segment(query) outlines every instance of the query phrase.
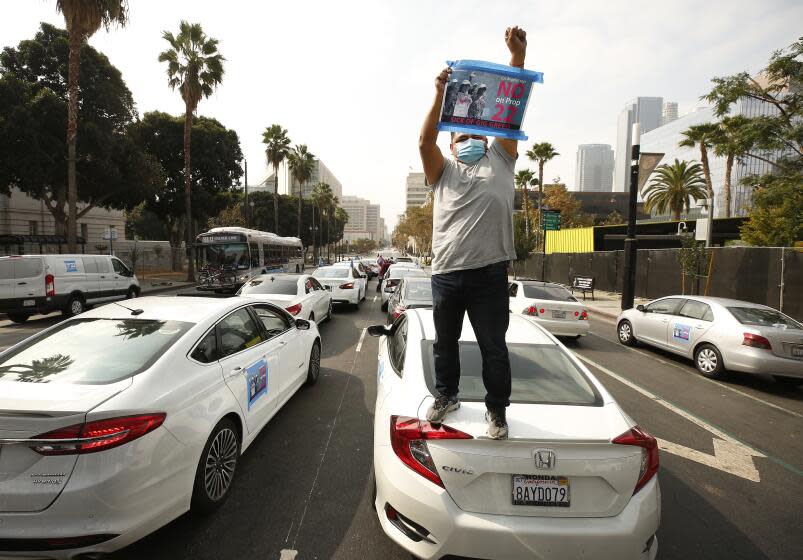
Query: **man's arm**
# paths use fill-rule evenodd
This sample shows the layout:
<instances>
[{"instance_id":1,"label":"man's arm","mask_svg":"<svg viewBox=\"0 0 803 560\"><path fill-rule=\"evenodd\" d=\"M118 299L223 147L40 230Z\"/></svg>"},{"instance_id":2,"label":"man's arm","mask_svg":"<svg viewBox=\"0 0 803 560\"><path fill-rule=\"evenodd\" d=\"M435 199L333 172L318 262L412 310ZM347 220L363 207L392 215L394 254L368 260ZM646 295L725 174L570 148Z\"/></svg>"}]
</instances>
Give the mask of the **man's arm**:
<instances>
[{"instance_id":1,"label":"man's arm","mask_svg":"<svg viewBox=\"0 0 803 560\"><path fill-rule=\"evenodd\" d=\"M444 158L437 144L438 129L437 129L446 83L451 70L447 68L442 71L435 80L436 94L431 107L425 119L419 138L419 150L427 183L433 186L440 178L444 168Z\"/></svg>"},{"instance_id":2,"label":"man's arm","mask_svg":"<svg viewBox=\"0 0 803 560\"><path fill-rule=\"evenodd\" d=\"M516 67L523 68L525 60L527 43L526 32L517 26L506 29L505 36L505 41L511 54L510 65ZM517 140L498 138L493 141L498 143L512 158L516 159L518 155L517 150Z\"/></svg>"}]
</instances>

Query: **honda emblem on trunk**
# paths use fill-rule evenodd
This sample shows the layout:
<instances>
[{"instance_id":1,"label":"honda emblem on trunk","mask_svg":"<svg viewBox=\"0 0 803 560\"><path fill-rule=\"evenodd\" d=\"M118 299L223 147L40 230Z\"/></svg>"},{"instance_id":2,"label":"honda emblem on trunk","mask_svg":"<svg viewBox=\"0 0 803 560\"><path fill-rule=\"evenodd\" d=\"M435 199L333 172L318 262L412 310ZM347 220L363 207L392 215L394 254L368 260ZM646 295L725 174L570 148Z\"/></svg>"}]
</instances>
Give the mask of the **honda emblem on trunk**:
<instances>
[{"instance_id":1,"label":"honda emblem on trunk","mask_svg":"<svg viewBox=\"0 0 803 560\"><path fill-rule=\"evenodd\" d=\"M556 459L556 455L553 450L545 449L537 449L534 453L535 468L543 470L548 470L555 467Z\"/></svg>"}]
</instances>

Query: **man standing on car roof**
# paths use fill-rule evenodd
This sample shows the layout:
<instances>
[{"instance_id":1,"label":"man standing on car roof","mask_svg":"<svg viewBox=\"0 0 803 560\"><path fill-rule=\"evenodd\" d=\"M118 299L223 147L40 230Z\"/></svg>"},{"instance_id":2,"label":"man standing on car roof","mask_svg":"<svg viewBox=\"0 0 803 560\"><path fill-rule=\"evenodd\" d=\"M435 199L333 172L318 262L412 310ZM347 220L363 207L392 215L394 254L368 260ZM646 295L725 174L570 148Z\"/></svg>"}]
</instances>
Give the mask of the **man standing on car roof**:
<instances>
[{"instance_id":1,"label":"man standing on car roof","mask_svg":"<svg viewBox=\"0 0 803 560\"><path fill-rule=\"evenodd\" d=\"M434 351L437 397L427 413L429 422L441 422L448 413L460 407L458 396L460 375L459 344L464 314L468 313L482 356L482 375L487 394L485 398L489 437L504 440L509 432L505 413L511 394L511 370L505 336L509 323L507 270L509 261L516 258L513 237L514 169L517 156L517 141L499 138L489 145L487 137L460 132L451 134L451 159L445 159L437 145L437 126L445 88L451 70L447 67L435 79L436 94L420 134L419 148L427 184L432 186L434 203L432 248L435 255L432 262L433 311L436 336ZM511 54L510 66L523 68L527 44L525 31L517 27L506 29L505 41Z\"/></svg>"}]
</instances>

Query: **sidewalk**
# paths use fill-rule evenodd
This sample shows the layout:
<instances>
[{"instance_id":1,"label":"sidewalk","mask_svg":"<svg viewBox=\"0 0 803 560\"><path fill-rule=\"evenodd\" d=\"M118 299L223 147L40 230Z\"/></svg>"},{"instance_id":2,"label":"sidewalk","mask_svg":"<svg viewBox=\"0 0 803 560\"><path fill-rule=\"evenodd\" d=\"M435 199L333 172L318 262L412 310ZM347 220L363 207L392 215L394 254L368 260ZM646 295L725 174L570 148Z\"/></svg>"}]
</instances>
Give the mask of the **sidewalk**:
<instances>
[{"instance_id":1,"label":"sidewalk","mask_svg":"<svg viewBox=\"0 0 803 560\"><path fill-rule=\"evenodd\" d=\"M589 292L584 300L581 292L574 293L576 298L585 304L591 314L595 314L607 319L616 319L621 311L621 294L617 293L595 290L593 301ZM634 307L640 304L645 304L652 300L641 298L634 298Z\"/></svg>"},{"instance_id":2,"label":"sidewalk","mask_svg":"<svg viewBox=\"0 0 803 560\"><path fill-rule=\"evenodd\" d=\"M187 277L185 271L180 273L168 273L150 276L144 279L140 279L141 296L154 295L161 292L184 288L192 287L196 283L187 282L183 279Z\"/></svg>"}]
</instances>

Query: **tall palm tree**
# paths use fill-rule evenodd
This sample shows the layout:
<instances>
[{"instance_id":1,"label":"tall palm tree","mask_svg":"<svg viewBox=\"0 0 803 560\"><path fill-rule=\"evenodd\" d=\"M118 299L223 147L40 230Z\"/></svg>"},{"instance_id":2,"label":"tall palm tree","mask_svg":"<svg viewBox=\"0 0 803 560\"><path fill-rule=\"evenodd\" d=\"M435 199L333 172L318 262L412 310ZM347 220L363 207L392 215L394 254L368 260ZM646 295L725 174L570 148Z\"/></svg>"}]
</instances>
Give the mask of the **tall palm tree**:
<instances>
[{"instance_id":1,"label":"tall palm tree","mask_svg":"<svg viewBox=\"0 0 803 560\"><path fill-rule=\"evenodd\" d=\"M184 169L186 220L185 228L188 262L187 281L194 282L194 262L192 249L193 237L191 202L191 167L190 146L192 117L201 99L209 97L213 92L215 87L222 82L224 71L223 64L224 58L218 51L218 40L207 36L199 23L191 24L182 20L179 27L179 32L176 36L165 30L162 35L171 47L158 55L159 62L167 62L168 85L173 90L178 89L185 104L184 137Z\"/></svg>"},{"instance_id":2,"label":"tall palm tree","mask_svg":"<svg viewBox=\"0 0 803 560\"><path fill-rule=\"evenodd\" d=\"M654 177L648 187L643 193L645 201L645 210L650 211L654 208L661 214L671 210L674 220L680 220L681 212L685 209L688 213L692 199L698 200L706 197L706 183L702 171L702 167L699 163L675 160L674 163L661 165L654 171Z\"/></svg>"},{"instance_id":3,"label":"tall palm tree","mask_svg":"<svg viewBox=\"0 0 803 560\"><path fill-rule=\"evenodd\" d=\"M746 133L746 125L750 124L750 119L741 115L723 117L712 139L713 148L715 155L726 158L725 171L723 187L723 205L726 217L731 217L731 179L734 160L743 156L753 148L755 142L753 138Z\"/></svg>"},{"instance_id":4,"label":"tall palm tree","mask_svg":"<svg viewBox=\"0 0 803 560\"><path fill-rule=\"evenodd\" d=\"M684 138L679 142L678 146L693 148L698 145L700 149L702 169L705 179L709 209L709 218L714 219L714 196L712 184L707 150L712 146L713 138L718 134L718 126L714 123L702 123L704 124L694 125L682 133Z\"/></svg>"},{"instance_id":5,"label":"tall palm tree","mask_svg":"<svg viewBox=\"0 0 803 560\"><path fill-rule=\"evenodd\" d=\"M273 167L274 173L274 226L275 232L278 236L278 167L287 157L291 151L290 145L291 141L287 134L289 132L278 124L274 124L264 130L262 142L266 146L265 150L267 161Z\"/></svg>"},{"instance_id":6,"label":"tall palm tree","mask_svg":"<svg viewBox=\"0 0 803 560\"><path fill-rule=\"evenodd\" d=\"M318 240L317 247L324 247L323 238L323 215L327 210L330 200L333 196L330 185L324 182L319 182L314 186L311 197L313 204L313 206L318 208L318 217L319 227L317 228L318 234Z\"/></svg>"},{"instance_id":7,"label":"tall palm tree","mask_svg":"<svg viewBox=\"0 0 803 560\"><path fill-rule=\"evenodd\" d=\"M63 14L69 36L68 75L67 160L68 165L67 176L68 186L67 197L68 205L67 238L68 252L75 253L77 249L77 175L76 177L78 92L80 65L80 51L83 43L103 26L108 30L112 24L125 25L128 20L128 0L57 0L56 4L57 10Z\"/></svg>"},{"instance_id":8,"label":"tall palm tree","mask_svg":"<svg viewBox=\"0 0 803 560\"><path fill-rule=\"evenodd\" d=\"M555 149L551 143L547 142L535 143L531 149L526 152L527 157L532 161L538 162L538 186L539 190L538 201L538 230L537 234L539 239L538 243L540 243L540 239L542 228L542 204L544 183L543 182L545 164L552 159L560 155Z\"/></svg>"},{"instance_id":9,"label":"tall palm tree","mask_svg":"<svg viewBox=\"0 0 803 560\"><path fill-rule=\"evenodd\" d=\"M311 177L315 162L315 155L308 151L307 146L302 144L295 147L288 156L288 164L293 177L299 182L298 197L298 229L298 237L301 238L301 214L304 185Z\"/></svg>"},{"instance_id":10,"label":"tall palm tree","mask_svg":"<svg viewBox=\"0 0 803 560\"><path fill-rule=\"evenodd\" d=\"M534 173L528 169L524 169L518 171L515 175L514 180L516 185L523 190L523 209L525 221L525 232L527 237L529 238L529 206L528 185L530 185L534 177Z\"/></svg>"}]
</instances>

